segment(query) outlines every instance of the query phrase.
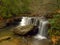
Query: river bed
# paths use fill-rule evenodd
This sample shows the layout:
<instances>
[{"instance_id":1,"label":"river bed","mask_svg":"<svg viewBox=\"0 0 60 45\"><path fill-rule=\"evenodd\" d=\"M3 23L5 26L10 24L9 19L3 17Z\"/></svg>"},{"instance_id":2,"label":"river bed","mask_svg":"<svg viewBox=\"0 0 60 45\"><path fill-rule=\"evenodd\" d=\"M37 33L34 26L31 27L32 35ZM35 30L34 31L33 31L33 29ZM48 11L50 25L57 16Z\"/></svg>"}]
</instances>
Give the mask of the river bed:
<instances>
[{"instance_id":1,"label":"river bed","mask_svg":"<svg viewBox=\"0 0 60 45\"><path fill-rule=\"evenodd\" d=\"M23 37L16 35L15 36L11 30L13 29L5 29L1 30L0 28L0 39L7 36L8 37L9 35L11 39L0 41L0 45L49 45L49 44L48 40L37 40L32 37Z\"/></svg>"}]
</instances>

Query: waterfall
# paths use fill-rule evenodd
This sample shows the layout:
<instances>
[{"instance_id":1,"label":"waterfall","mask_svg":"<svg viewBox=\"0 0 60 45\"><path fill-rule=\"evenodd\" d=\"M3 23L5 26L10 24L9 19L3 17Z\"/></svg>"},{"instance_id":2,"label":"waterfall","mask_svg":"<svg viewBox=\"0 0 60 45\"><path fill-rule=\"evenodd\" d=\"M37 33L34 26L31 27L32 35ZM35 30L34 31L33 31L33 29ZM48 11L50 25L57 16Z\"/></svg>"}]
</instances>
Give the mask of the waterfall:
<instances>
[{"instance_id":1,"label":"waterfall","mask_svg":"<svg viewBox=\"0 0 60 45\"><path fill-rule=\"evenodd\" d=\"M31 24L31 17L22 17L21 22L20 22L18 27L23 26L25 26Z\"/></svg>"},{"instance_id":2,"label":"waterfall","mask_svg":"<svg viewBox=\"0 0 60 45\"><path fill-rule=\"evenodd\" d=\"M39 34L43 36L46 36L46 34L48 30L48 25L47 27L48 21L42 21L40 22L41 24L40 25Z\"/></svg>"},{"instance_id":3,"label":"waterfall","mask_svg":"<svg viewBox=\"0 0 60 45\"><path fill-rule=\"evenodd\" d=\"M48 26L47 24L49 24L49 21L47 19L38 17L22 17L21 21L18 27L22 26L31 25L29 24L34 24L36 26L37 25L39 29L38 35L37 33L34 37L36 39L40 39L38 40L43 39L47 39ZM38 25L38 23L39 23L39 24Z\"/></svg>"},{"instance_id":4,"label":"waterfall","mask_svg":"<svg viewBox=\"0 0 60 45\"><path fill-rule=\"evenodd\" d=\"M44 19L38 19L40 20L39 24L40 23L38 27L39 27L39 31L37 35L34 36L35 39L47 39L47 37L48 27L49 21L48 20L43 18Z\"/></svg>"},{"instance_id":5,"label":"waterfall","mask_svg":"<svg viewBox=\"0 0 60 45\"><path fill-rule=\"evenodd\" d=\"M18 27L23 26L29 25L32 24L36 25L38 19L36 18L38 17L22 17L21 22L20 22Z\"/></svg>"}]
</instances>

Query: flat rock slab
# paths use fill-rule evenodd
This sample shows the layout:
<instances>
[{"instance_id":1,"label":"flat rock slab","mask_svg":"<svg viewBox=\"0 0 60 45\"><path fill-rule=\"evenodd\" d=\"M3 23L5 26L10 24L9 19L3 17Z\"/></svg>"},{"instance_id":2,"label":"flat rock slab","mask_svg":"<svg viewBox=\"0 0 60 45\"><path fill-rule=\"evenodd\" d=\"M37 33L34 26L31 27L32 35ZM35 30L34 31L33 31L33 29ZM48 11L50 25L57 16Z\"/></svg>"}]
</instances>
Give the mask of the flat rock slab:
<instances>
[{"instance_id":1,"label":"flat rock slab","mask_svg":"<svg viewBox=\"0 0 60 45\"><path fill-rule=\"evenodd\" d=\"M0 45L21 45L25 43L22 43L22 39L14 38L13 38L9 40L4 40L0 42Z\"/></svg>"},{"instance_id":2,"label":"flat rock slab","mask_svg":"<svg viewBox=\"0 0 60 45\"><path fill-rule=\"evenodd\" d=\"M4 40L7 40L11 38L11 36L5 36L0 38L0 42Z\"/></svg>"}]
</instances>

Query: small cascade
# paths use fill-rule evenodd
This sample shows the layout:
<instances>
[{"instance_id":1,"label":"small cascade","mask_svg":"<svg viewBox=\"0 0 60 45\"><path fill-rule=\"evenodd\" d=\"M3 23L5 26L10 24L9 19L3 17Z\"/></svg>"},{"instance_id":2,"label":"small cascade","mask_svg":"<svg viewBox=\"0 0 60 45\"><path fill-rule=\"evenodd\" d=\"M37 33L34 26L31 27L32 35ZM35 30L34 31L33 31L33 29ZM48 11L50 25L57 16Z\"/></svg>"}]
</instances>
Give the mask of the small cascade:
<instances>
[{"instance_id":1,"label":"small cascade","mask_svg":"<svg viewBox=\"0 0 60 45\"><path fill-rule=\"evenodd\" d=\"M18 27L23 26L25 26L31 24L31 17L22 17L21 21Z\"/></svg>"},{"instance_id":2,"label":"small cascade","mask_svg":"<svg viewBox=\"0 0 60 45\"><path fill-rule=\"evenodd\" d=\"M43 39L47 39L47 37L48 27L49 21L47 19L43 18L44 19L40 19L39 24L38 28L39 26L39 31L37 35L34 36L35 39L40 39L38 40Z\"/></svg>"},{"instance_id":3,"label":"small cascade","mask_svg":"<svg viewBox=\"0 0 60 45\"><path fill-rule=\"evenodd\" d=\"M48 26L49 22L47 19L38 17L22 17L20 24L19 23L18 27L22 26L26 26L27 25L33 24L38 27L38 31L40 31L33 37L36 39L40 39L38 40L43 39L47 39Z\"/></svg>"}]
</instances>

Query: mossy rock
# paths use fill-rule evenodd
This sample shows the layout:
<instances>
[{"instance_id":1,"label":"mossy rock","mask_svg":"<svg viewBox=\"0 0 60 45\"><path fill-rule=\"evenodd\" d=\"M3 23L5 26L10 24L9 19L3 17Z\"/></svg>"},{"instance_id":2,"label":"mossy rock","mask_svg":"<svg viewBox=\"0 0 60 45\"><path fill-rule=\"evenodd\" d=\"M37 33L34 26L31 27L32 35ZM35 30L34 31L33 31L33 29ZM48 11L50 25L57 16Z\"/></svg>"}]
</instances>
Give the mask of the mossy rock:
<instances>
[{"instance_id":1,"label":"mossy rock","mask_svg":"<svg viewBox=\"0 0 60 45\"><path fill-rule=\"evenodd\" d=\"M15 28L13 31L15 34L23 35L30 31L34 28L34 25L26 25L28 26L23 26Z\"/></svg>"}]
</instances>

